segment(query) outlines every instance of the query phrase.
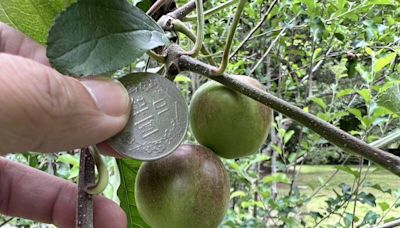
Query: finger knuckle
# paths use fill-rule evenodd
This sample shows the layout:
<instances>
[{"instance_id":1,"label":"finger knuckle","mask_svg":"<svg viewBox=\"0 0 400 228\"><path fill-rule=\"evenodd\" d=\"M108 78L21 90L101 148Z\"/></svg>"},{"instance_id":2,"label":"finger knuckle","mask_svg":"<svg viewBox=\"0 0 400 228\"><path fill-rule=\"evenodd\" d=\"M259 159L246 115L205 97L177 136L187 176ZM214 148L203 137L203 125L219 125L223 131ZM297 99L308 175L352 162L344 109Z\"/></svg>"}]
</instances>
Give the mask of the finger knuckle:
<instances>
[{"instance_id":1,"label":"finger knuckle","mask_svg":"<svg viewBox=\"0 0 400 228\"><path fill-rule=\"evenodd\" d=\"M51 119L56 120L63 116L67 111L67 110L70 105L70 100L68 97L69 93L68 89L60 76L56 76L48 72L44 72L41 76L42 80L41 81L41 85L42 91L40 92L40 96L38 96L38 101L41 105L43 112L47 114Z\"/></svg>"}]
</instances>

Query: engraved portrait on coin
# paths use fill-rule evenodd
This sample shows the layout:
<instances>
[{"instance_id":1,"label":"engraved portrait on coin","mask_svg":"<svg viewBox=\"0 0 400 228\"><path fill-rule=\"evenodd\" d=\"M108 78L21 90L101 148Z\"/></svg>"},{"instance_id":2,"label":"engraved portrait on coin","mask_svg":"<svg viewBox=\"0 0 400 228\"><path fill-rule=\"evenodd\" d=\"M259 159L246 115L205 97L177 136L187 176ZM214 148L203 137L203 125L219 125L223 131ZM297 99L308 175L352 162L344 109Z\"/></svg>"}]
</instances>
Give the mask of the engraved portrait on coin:
<instances>
[{"instance_id":1,"label":"engraved portrait on coin","mask_svg":"<svg viewBox=\"0 0 400 228\"><path fill-rule=\"evenodd\" d=\"M132 111L128 122L125 128L119 133L106 142L115 150L126 157L144 161L155 160L165 157L174 151L181 143L185 136L188 126L188 107L181 93L171 81L159 75L151 73L132 73L119 80L126 87L132 100Z\"/></svg>"}]
</instances>

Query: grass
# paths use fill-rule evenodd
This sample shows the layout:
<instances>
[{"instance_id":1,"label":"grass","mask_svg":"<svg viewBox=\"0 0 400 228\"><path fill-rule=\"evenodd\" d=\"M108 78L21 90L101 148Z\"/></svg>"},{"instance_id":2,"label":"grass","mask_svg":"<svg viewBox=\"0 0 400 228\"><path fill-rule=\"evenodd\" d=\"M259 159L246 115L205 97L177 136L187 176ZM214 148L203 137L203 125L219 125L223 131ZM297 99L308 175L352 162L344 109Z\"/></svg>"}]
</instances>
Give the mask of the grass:
<instances>
[{"instance_id":1,"label":"grass","mask_svg":"<svg viewBox=\"0 0 400 228\"><path fill-rule=\"evenodd\" d=\"M392 190L392 194L387 193L368 187L364 187L360 190L368 194L368 193L372 193L376 198L377 207L373 207L357 202L356 211L356 215L361 221L370 209L380 215L384 214L379 204L384 202L391 206L397 199L400 195L400 178L381 168L375 167L371 167L365 180L365 183L379 184L381 186ZM352 186L355 179L354 175L350 174L351 171L357 171L358 167L354 166L349 172L339 171L327 185L317 194L313 197L311 201L304 206L301 210L304 212L316 211L321 212L325 211L327 204L324 202L330 197L335 197L334 188L337 192L341 192L339 185L342 183ZM309 196L321 185L321 181L326 181L336 170L336 166L303 166L300 174L296 183L299 188L301 193ZM335 225L339 220L340 216L333 215L321 223L319 227L325 227L328 225ZM385 219L400 217L400 207L394 208L385 216ZM345 211L351 214L353 214L354 202L351 202ZM311 220L306 222L312 227L313 221ZM362 178L366 173L367 172L362 172ZM339 213L344 211L339 209ZM397 190L398 195L394 194Z\"/></svg>"}]
</instances>

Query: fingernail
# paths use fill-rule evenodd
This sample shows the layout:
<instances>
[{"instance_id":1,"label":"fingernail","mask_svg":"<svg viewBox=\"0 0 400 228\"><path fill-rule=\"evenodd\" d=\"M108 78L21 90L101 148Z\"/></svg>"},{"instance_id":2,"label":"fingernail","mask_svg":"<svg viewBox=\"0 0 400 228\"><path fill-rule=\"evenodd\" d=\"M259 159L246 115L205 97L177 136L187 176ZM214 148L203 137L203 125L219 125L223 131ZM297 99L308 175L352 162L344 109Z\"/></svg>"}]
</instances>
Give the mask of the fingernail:
<instances>
[{"instance_id":1,"label":"fingernail","mask_svg":"<svg viewBox=\"0 0 400 228\"><path fill-rule=\"evenodd\" d=\"M115 116L120 116L128 114L130 111L130 98L128 93L124 86L118 81L106 78L95 78L97 79L85 80L81 81L91 95L97 106L102 112L108 115Z\"/></svg>"}]
</instances>

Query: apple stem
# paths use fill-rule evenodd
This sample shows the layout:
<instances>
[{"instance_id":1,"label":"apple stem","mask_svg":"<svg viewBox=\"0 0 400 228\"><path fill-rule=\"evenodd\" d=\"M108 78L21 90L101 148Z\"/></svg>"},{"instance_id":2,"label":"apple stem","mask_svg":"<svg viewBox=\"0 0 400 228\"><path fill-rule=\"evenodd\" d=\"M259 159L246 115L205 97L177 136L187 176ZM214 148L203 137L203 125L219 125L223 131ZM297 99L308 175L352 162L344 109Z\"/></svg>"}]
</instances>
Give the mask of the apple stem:
<instances>
[{"instance_id":1,"label":"apple stem","mask_svg":"<svg viewBox=\"0 0 400 228\"><path fill-rule=\"evenodd\" d=\"M239 0L239 3L230 28L224 49L221 64L219 68L215 70L213 74L216 75L220 75L224 73L228 65L229 61L229 55L233 40L235 32L237 28L242 13L244 9L244 7L247 2L247 0Z\"/></svg>"},{"instance_id":2,"label":"apple stem","mask_svg":"<svg viewBox=\"0 0 400 228\"><path fill-rule=\"evenodd\" d=\"M195 57L199 54L202 48L204 37L204 17L203 0L196 0L197 18L197 34L195 42L195 44L190 52L189 52L186 54Z\"/></svg>"},{"instance_id":3,"label":"apple stem","mask_svg":"<svg viewBox=\"0 0 400 228\"><path fill-rule=\"evenodd\" d=\"M196 42L196 37L193 33L181 20L175 19L172 22L172 28L175 32L179 32L181 33L190 39L191 41ZM208 62L212 65L217 65L212 56L203 42L201 51L202 53L206 58Z\"/></svg>"}]
</instances>

